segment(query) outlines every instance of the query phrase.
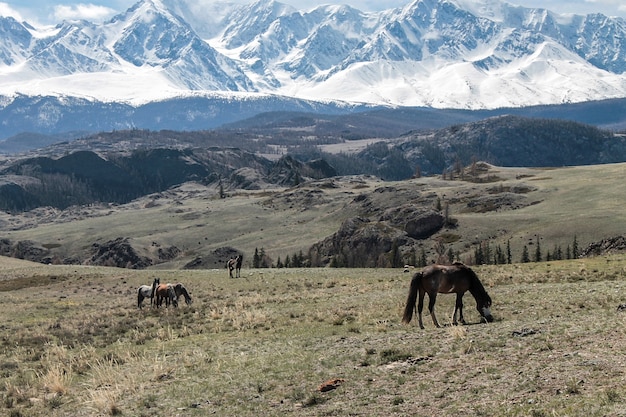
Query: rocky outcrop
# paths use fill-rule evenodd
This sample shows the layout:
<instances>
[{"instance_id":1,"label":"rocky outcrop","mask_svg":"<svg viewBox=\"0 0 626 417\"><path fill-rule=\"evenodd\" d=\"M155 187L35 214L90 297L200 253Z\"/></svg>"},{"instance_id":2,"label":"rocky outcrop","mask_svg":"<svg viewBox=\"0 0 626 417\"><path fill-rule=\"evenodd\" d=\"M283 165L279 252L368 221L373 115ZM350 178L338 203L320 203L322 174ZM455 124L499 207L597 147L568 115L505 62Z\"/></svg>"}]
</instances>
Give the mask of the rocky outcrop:
<instances>
[{"instance_id":1,"label":"rocky outcrop","mask_svg":"<svg viewBox=\"0 0 626 417\"><path fill-rule=\"evenodd\" d=\"M274 184L291 186L292 185L297 185L307 179L319 179L328 178L337 175L337 171L324 160L317 160L304 163L297 160L290 156L284 156L275 163L268 175L268 182Z\"/></svg>"},{"instance_id":2,"label":"rocky outcrop","mask_svg":"<svg viewBox=\"0 0 626 417\"><path fill-rule=\"evenodd\" d=\"M152 260L147 257L139 255L131 245L128 238L121 237L114 240L109 241L103 244L93 243L92 248L94 253L87 263L93 265L108 266L124 268L137 269L145 268L153 264Z\"/></svg>"},{"instance_id":3,"label":"rocky outcrop","mask_svg":"<svg viewBox=\"0 0 626 417\"><path fill-rule=\"evenodd\" d=\"M43 263L49 263L50 261L49 255L50 250L32 241L28 240L13 242L8 239L0 239L0 255L10 257Z\"/></svg>"},{"instance_id":4,"label":"rocky outcrop","mask_svg":"<svg viewBox=\"0 0 626 417\"><path fill-rule=\"evenodd\" d=\"M430 237L444 226L445 220L444 216L433 209L419 207L409 204L398 207L387 209L383 214L380 219L399 229L404 230L409 237L416 239L424 239Z\"/></svg>"},{"instance_id":5,"label":"rocky outcrop","mask_svg":"<svg viewBox=\"0 0 626 417\"><path fill-rule=\"evenodd\" d=\"M242 253L233 247L222 247L214 250L206 255L197 257L191 261L184 265L183 269L206 269L225 268L228 260Z\"/></svg>"},{"instance_id":6,"label":"rocky outcrop","mask_svg":"<svg viewBox=\"0 0 626 417\"><path fill-rule=\"evenodd\" d=\"M442 214L432 209L410 204L386 209L376 220L366 217L353 217L344 221L337 232L311 247L309 251L309 256L312 266L322 266L329 265L341 267L386 267L392 264L393 251L411 250L417 241L428 238L443 228L446 220Z\"/></svg>"},{"instance_id":7,"label":"rocky outcrop","mask_svg":"<svg viewBox=\"0 0 626 417\"><path fill-rule=\"evenodd\" d=\"M618 253L622 253L626 252L626 236L614 236L616 237L607 238L600 240L602 241L592 243L582 250L580 254L581 257L587 257Z\"/></svg>"}]
</instances>

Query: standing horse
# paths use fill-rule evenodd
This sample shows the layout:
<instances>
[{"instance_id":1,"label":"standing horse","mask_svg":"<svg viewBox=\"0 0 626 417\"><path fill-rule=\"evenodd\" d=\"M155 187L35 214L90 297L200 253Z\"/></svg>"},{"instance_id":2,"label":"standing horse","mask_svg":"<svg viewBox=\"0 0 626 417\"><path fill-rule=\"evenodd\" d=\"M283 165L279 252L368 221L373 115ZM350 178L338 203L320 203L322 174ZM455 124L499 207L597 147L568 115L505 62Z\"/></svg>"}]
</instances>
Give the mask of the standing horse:
<instances>
[{"instance_id":1,"label":"standing horse","mask_svg":"<svg viewBox=\"0 0 626 417\"><path fill-rule=\"evenodd\" d=\"M157 308L161 306L164 300L167 308L171 303L173 307L178 307L177 297L174 288L173 284L160 284L156 289L156 306Z\"/></svg>"},{"instance_id":2,"label":"standing horse","mask_svg":"<svg viewBox=\"0 0 626 417\"><path fill-rule=\"evenodd\" d=\"M192 304L192 299L190 295L187 290L182 283L178 283L174 285L173 284L173 288L176 296L178 299L181 295L185 298L185 302L188 306Z\"/></svg>"},{"instance_id":3,"label":"standing horse","mask_svg":"<svg viewBox=\"0 0 626 417\"><path fill-rule=\"evenodd\" d=\"M437 293L447 294L456 293L456 301L452 324L457 325L457 311L462 324L464 325L462 296L468 290L476 300L476 307L483 320L490 322L494 321L490 309L492 301L479 279L472 269L461 263L456 263L452 265L431 265L426 267L420 272L414 274L410 286L402 321L407 324L411 321L419 292L419 301L417 309L420 328L423 329L422 315L424 296L427 292L429 296L429 303L428 308L435 326L440 327L435 314L434 309Z\"/></svg>"},{"instance_id":4,"label":"standing horse","mask_svg":"<svg viewBox=\"0 0 626 417\"><path fill-rule=\"evenodd\" d=\"M235 277L238 278L240 277L241 267L242 267L243 255L239 254L234 258L231 258L227 263L227 267L229 271L229 274L230 278L234 278L233 275L233 271L234 269L236 273Z\"/></svg>"},{"instance_id":5,"label":"standing horse","mask_svg":"<svg viewBox=\"0 0 626 417\"><path fill-rule=\"evenodd\" d=\"M145 285L141 285L138 289L138 308L142 309L142 304L144 299L149 297L151 306L153 305L153 301L156 289L160 283L160 278L155 278L153 282L152 286Z\"/></svg>"}]
</instances>

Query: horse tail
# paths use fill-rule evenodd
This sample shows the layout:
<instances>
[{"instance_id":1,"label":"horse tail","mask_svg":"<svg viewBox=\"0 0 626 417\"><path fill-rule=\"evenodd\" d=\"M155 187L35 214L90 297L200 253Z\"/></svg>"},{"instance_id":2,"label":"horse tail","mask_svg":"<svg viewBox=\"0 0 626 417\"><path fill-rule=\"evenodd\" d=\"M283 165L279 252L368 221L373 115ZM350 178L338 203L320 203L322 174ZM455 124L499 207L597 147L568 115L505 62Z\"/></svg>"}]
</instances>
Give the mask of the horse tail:
<instances>
[{"instance_id":1,"label":"horse tail","mask_svg":"<svg viewBox=\"0 0 626 417\"><path fill-rule=\"evenodd\" d=\"M138 291L138 298L137 300L138 304L137 304L139 309L140 308L142 307L142 303L144 298L142 294L141 288L139 288Z\"/></svg>"},{"instance_id":2,"label":"horse tail","mask_svg":"<svg viewBox=\"0 0 626 417\"><path fill-rule=\"evenodd\" d=\"M421 280L423 276L422 272L416 272L411 281L408 295L402 321L404 323L410 323L414 312L418 294L418 290L421 284Z\"/></svg>"}]
</instances>

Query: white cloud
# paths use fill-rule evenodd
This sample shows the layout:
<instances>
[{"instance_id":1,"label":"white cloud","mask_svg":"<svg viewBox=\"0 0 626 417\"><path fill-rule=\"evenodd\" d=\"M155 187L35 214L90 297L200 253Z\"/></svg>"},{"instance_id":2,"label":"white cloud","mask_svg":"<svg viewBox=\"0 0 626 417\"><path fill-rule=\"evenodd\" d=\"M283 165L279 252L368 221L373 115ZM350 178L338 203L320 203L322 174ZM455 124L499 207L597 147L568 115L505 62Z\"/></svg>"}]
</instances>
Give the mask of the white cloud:
<instances>
[{"instance_id":1,"label":"white cloud","mask_svg":"<svg viewBox=\"0 0 626 417\"><path fill-rule=\"evenodd\" d=\"M19 21L23 21L24 20L19 12L12 8L9 4L2 2L0 2L0 16L9 17L9 16L14 18Z\"/></svg>"},{"instance_id":2,"label":"white cloud","mask_svg":"<svg viewBox=\"0 0 626 417\"><path fill-rule=\"evenodd\" d=\"M56 21L84 19L90 21L102 21L116 14L115 10L104 6L89 4L77 4L72 6L64 5L58 5L54 7L54 17Z\"/></svg>"}]
</instances>

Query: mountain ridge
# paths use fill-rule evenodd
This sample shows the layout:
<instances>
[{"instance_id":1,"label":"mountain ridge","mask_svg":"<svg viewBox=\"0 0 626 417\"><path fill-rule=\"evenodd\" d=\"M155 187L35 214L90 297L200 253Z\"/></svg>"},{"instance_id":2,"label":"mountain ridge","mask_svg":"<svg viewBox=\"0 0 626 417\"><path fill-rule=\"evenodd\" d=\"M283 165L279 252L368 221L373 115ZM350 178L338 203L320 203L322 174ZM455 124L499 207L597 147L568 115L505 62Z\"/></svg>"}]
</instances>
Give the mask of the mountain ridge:
<instances>
[{"instance_id":1,"label":"mountain ridge","mask_svg":"<svg viewBox=\"0 0 626 417\"><path fill-rule=\"evenodd\" d=\"M187 2L179 0L142 0L104 24L66 20L47 36L12 18L0 18L5 39L0 45L0 56L5 65L1 70L0 94L7 96L17 93L30 94L28 84L39 79L38 91L71 96L82 92L84 96L117 101L150 101L195 92L237 92L274 94L310 100L334 100L405 106L425 106L441 108L488 108L571 102L626 96L626 22L622 19L596 15L564 17L543 9L524 8L493 0L468 9L463 2L446 0L416 0L400 8L367 13L348 6L326 5L304 12L273 0L261 0L248 4L227 7L223 17L214 18L216 28L208 32ZM129 77L126 85L138 84L121 98L124 83L119 74ZM96 76L106 84L102 89L86 87ZM150 83L160 94L141 96ZM66 87L58 86L57 81L66 81ZM497 98L493 93L494 89L503 92ZM575 76L579 83L570 83ZM107 89L106 82L115 87Z\"/></svg>"},{"instance_id":2,"label":"mountain ridge","mask_svg":"<svg viewBox=\"0 0 626 417\"><path fill-rule=\"evenodd\" d=\"M163 128L162 120L206 120L205 124L182 122L180 128L209 128L243 119L265 111L298 111L303 107L364 110L373 107L489 110L626 98L626 21L597 14L565 16L542 9L525 8L494 0L473 3L460 0L416 0L398 8L377 12L364 12L350 6L324 5L305 12L273 0L259 0L242 6L216 0L206 12L188 0L142 0L107 22L65 21L52 28L37 28L9 17L0 17L0 124L4 127L0 139L27 131L46 134L81 130L80 126L62 126L79 113L87 131L135 127L153 129ZM169 110L140 121L134 116L145 106ZM239 102L242 111L223 118ZM192 110L185 103L198 98L198 107ZM265 104L248 106L250 102Z\"/></svg>"}]
</instances>

